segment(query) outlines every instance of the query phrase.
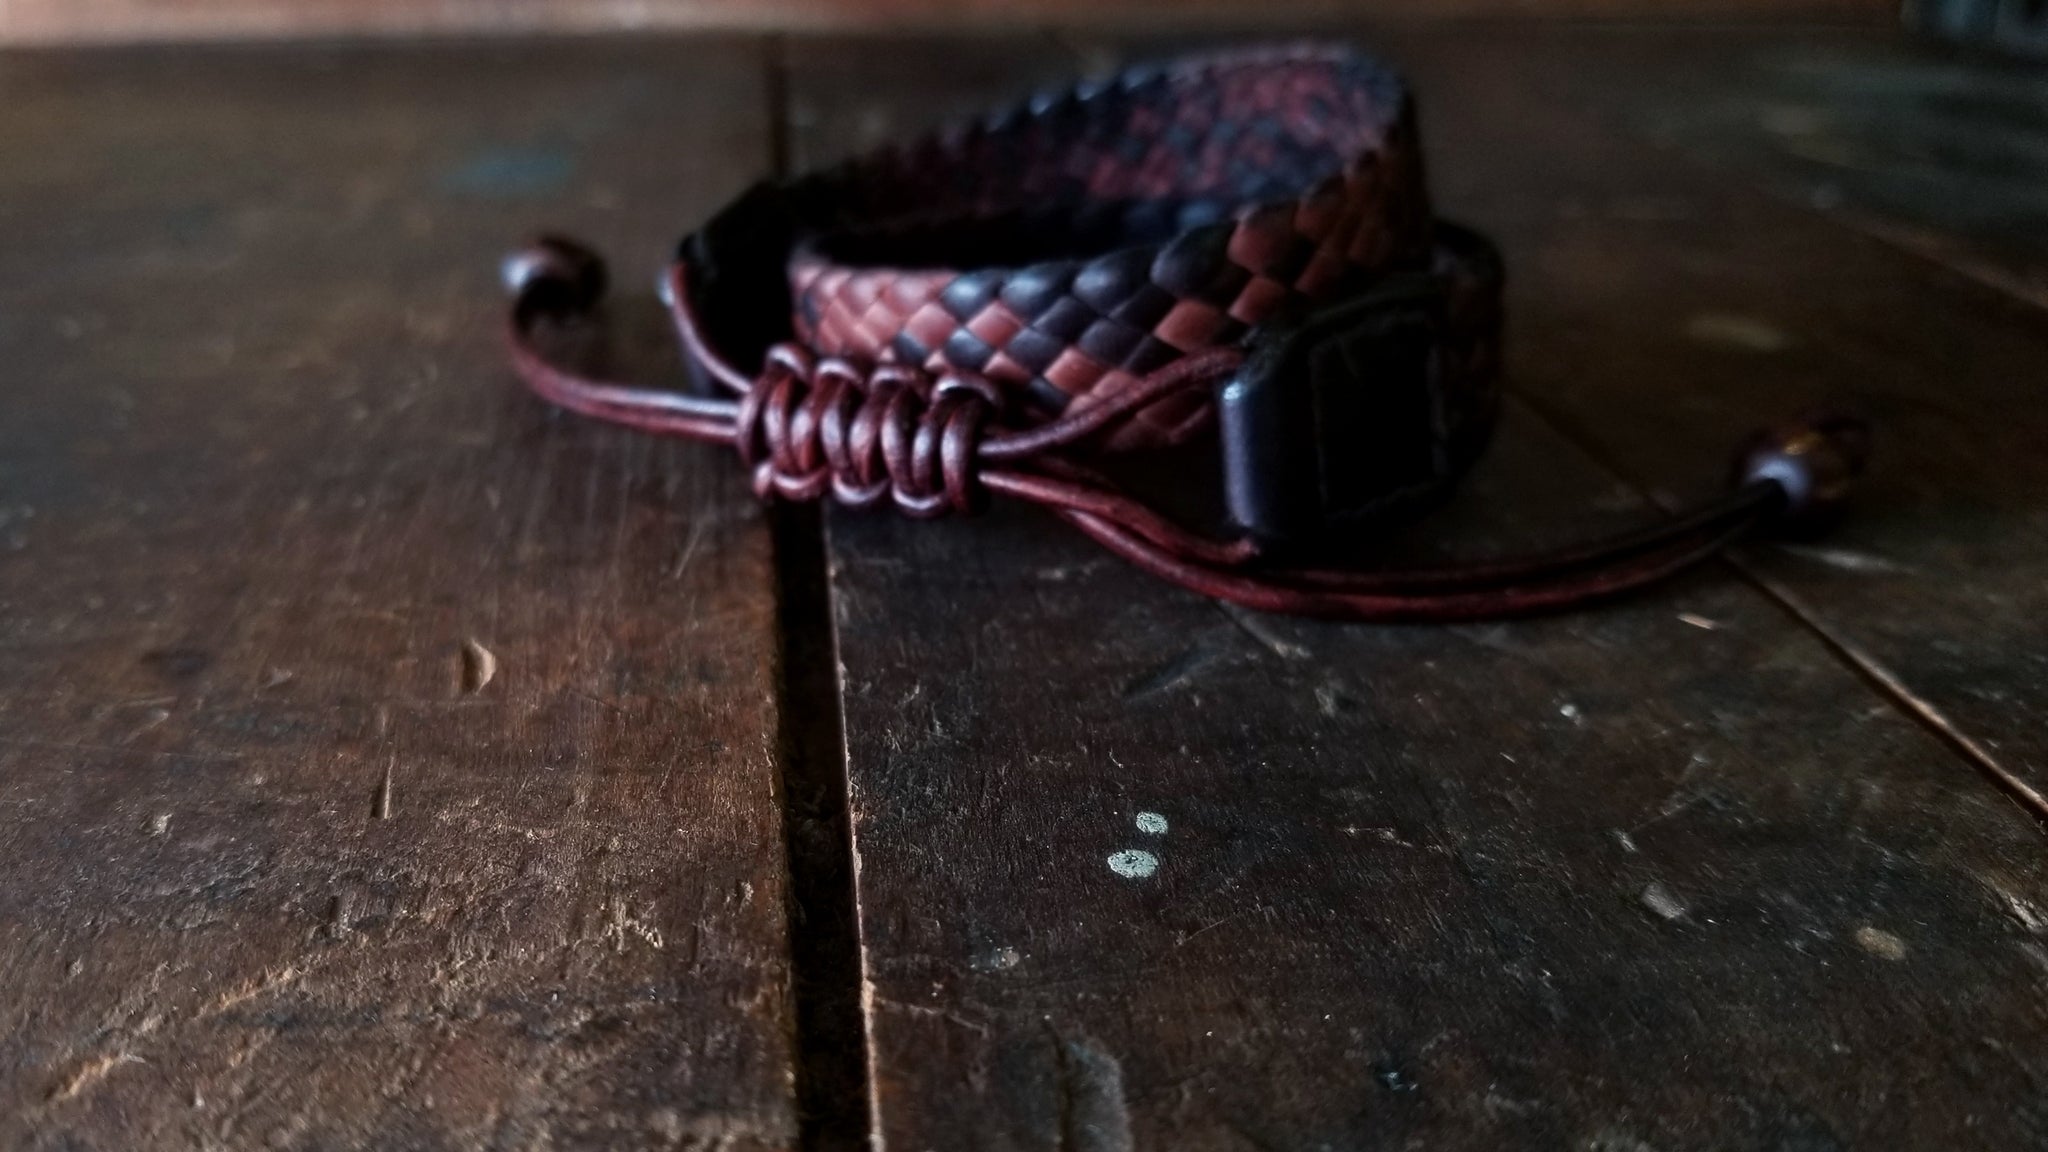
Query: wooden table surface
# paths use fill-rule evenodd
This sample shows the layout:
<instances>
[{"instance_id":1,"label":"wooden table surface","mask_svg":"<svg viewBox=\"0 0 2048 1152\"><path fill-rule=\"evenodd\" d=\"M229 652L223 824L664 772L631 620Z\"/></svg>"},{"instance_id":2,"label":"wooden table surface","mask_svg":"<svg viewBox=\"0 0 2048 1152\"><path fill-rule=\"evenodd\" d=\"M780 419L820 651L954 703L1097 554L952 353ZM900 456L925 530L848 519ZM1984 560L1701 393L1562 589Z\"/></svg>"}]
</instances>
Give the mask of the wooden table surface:
<instances>
[{"instance_id":1,"label":"wooden table surface","mask_svg":"<svg viewBox=\"0 0 2048 1152\"><path fill-rule=\"evenodd\" d=\"M705 212L761 174L812 165L1001 97L1163 47L1072 32L945 40L706 38L0 54L0 1058L0 1145L33 1149L272 1148L1139 1150L2048 1148L2048 72L1849 30L1414 24L1359 31L1417 81L1439 205L1498 236L1511 266L1510 404L1497 446L1455 501L1400 543L1411 554L1485 555L1628 523L1712 489L1743 431L1825 401L1859 406L1879 424L1878 466L1852 521L1817 545L1760 545L1626 604L1531 622L1447 627L1336 626L1238 612L1142 577L1030 510L943 524L755 505L724 453L617 432L552 412L516 389L497 346L496 255L543 223L596 239L629 283ZM619 358L644 376L675 375L649 307L622 303Z\"/></svg>"}]
</instances>

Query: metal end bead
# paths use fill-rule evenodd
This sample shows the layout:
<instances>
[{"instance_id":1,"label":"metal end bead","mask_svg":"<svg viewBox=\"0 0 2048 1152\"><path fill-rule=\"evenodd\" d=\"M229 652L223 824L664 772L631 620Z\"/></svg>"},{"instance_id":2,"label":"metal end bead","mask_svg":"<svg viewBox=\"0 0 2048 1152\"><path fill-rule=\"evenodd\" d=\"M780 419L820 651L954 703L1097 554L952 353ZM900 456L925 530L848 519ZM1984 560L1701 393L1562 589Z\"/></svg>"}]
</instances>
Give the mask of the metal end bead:
<instances>
[{"instance_id":1,"label":"metal end bead","mask_svg":"<svg viewBox=\"0 0 2048 1152\"><path fill-rule=\"evenodd\" d=\"M1778 517L1779 526L1796 532L1822 528L1838 519L1868 462L1870 433L1867 423L1854 417L1824 414L1761 433L1747 445L1736 461L1734 480L1740 486L1768 480L1777 484L1785 495L1785 504Z\"/></svg>"},{"instance_id":2,"label":"metal end bead","mask_svg":"<svg viewBox=\"0 0 2048 1152\"><path fill-rule=\"evenodd\" d=\"M608 276L603 259L590 248L574 240L556 236L544 236L505 257L500 269L507 294L548 311L573 313L587 311L600 301L608 285Z\"/></svg>"}]
</instances>

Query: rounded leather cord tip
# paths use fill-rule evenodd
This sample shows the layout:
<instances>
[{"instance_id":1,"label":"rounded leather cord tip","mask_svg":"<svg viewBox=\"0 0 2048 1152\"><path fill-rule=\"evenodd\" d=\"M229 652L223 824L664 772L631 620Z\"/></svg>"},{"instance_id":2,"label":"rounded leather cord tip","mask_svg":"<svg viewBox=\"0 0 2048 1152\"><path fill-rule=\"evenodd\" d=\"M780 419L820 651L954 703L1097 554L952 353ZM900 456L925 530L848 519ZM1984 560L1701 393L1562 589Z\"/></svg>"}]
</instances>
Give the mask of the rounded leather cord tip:
<instances>
[{"instance_id":1,"label":"rounded leather cord tip","mask_svg":"<svg viewBox=\"0 0 2048 1152\"><path fill-rule=\"evenodd\" d=\"M1784 494L1784 503L1771 522L1781 530L1796 534L1817 531L1840 518L1857 480L1866 469L1870 448L1870 426L1861 418L1839 414L1821 414L1757 434L1737 458L1734 479L1738 486L1767 481L1775 483Z\"/></svg>"},{"instance_id":2,"label":"rounded leather cord tip","mask_svg":"<svg viewBox=\"0 0 2048 1152\"><path fill-rule=\"evenodd\" d=\"M577 315L592 310L603 297L608 287L608 275L603 258L584 244L558 235L544 235L503 259L500 272L506 292L523 308L548 313Z\"/></svg>"}]
</instances>

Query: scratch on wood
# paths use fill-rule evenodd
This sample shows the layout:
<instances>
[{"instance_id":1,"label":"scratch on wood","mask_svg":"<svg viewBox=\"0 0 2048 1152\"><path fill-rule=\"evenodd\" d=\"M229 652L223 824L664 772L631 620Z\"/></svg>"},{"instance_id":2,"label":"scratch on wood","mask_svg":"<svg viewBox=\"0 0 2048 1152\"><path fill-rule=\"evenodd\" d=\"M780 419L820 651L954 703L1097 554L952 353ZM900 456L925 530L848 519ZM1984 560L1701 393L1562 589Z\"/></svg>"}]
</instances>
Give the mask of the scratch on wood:
<instances>
[{"instance_id":1,"label":"scratch on wood","mask_svg":"<svg viewBox=\"0 0 2048 1152\"><path fill-rule=\"evenodd\" d=\"M2023 276L2016 275L1985 261L1975 259L1951 243L1938 231L1906 225L1837 205L1829 210L1832 218L1872 237L1941 266L1994 290L2042 308L2048 308L2048 291ZM1799 203L1798 199L1779 193L1780 198Z\"/></svg>"},{"instance_id":2,"label":"scratch on wood","mask_svg":"<svg viewBox=\"0 0 2048 1152\"><path fill-rule=\"evenodd\" d=\"M51 1090L47 1099L53 1103L72 1099L101 1082L114 1068L126 1064L144 1062L140 1057L126 1052L118 1052L99 1057L85 1063L71 1076Z\"/></svg>"},{"instance_id":3,"label":"scratch on wood","mask_svg":"<svg viewBox=\"0 0 2048 1152\"><path fill-rule=\"evenodd\" d=\"M1999 900L2003 911L2021 928L2029 934L2037 936L2048 936L2048 914L2017 893L2011 886L1997 878L1979 877L1982 881Z\"/></svg>"},{"instance_id":4,"label":"scratch on wood","mask_svg":"<svg viewBox=\"0 0 2048 1152\"><path fill-rule=\"evenodd\" d=\"M286 966L245 982L223 994L198 1014L198 1018L205 1019L220 1015L248 1001L288 986L302 978L307 970L294 965Z\"/></svg>"},{"instance_id":5,"label":"scratch on wood","mask_svg":"<svg viewBox=\"0 0 2048 1152\"><path fill-rule=\"evenodd\" d=\"M171 715L170 711L164 708L158 707L150 710L145 716L142 722L127 735L124 742L134 740L168 721Z\"/></svg>"},{"instance_id":6,"label":"scratch on wood","mask_svg":"<svg viewBox=\"0 0 2048 1152\"><path fill-rule=\"evenodd\" d=\"M0 737L0 747L47 748L71 752L128 753L128 749L118 746L75 741L61 741ZM182 760L197 763L227 763L239 761L244 758L240 752L218 751L194 753L171 750L151 750L141 753L145 758Z\"/></svg>"},{"instance_id":7,"label":"scratch on wood","mask_svg":"<svg viewBox=\"0 0 2048 1152\"><path fill-rule=\"evenodd\" d=\"M393 799L393 773L395 762L395 757L387 763L382 777L373 797L373 815L379 819L387 819L391 818Z\"/></svg>"},{"instance_id":8,"label":"scratch on wood","mask_svg":"<svg viewBox=\"0 0 2048 1152\"><path fill-rule=\"evenodd\" d=\"M660 931L629 912L624 899L615 897L608 902L606 920L600 931L600 939L612 942L615 952L623 952L627 946L629 936L637 937L659 952L664 948L665 940Z\"/></svg>"},{"instance_id":9,"label":"scratch on wood","mask_svg":"<svg viewBox=\"0 0 2048 1152\"><path fill-rule=\"evenodd\" d=\"M1274 627L1259 616L1237 605L1222 601L1215 601L1218 607L1240 631L1275 655L1286 660L1306 660L1313 654L1307 647L1289 640L1277 632Z\"/></svg>"},{"instance_id":10,"label":"scratch on wood","mask_svg":"<svg viewBox=\"0 0 2048 1152\"><path fill-rule=\"evenodd\" d=\"M1877 555L1845 549L1796 544L1777 544L1777 548L1781 551L1840 570L1862 573L1903 573L1912 571L1907 567Z\"/></svg>"},{"instance_id":11,"label":"scratch on wood","mask_svg":"<svg viewBox=\"0 0 2048 1152\"><path fill-rule=\"evenodd\" d=\"M465 694L476 694L491 682L497 670L497 660L493 653L475 638L465 640L462 652L462 689Z\"/></svg>"},{"instance_id":12,"label":"scratch on wood","mask_svg":"<svg viewBox=\"0 0 2048 1152\"><path fill-rule=\"evenodd\" d=\"M1183 946L1193 939L1211 930L1238 919L1243 913L1235 913L1216 920L1182 936L1176 942L1176 947Z\"/></svg>"},{"instance_id":13,"label":"scratch on wood","mask_svg":"<svg viewBox=\"0 0 2048 1152\"><path fill-rule=\"evenodd\" d=\"M702 515L692 519L691 526L679 551L677 557L668 574L670 580L679 580L684 576L695 557L703 540L705 519Z\"/></svg>"},{"instance_id":14,"label":"scratch on wood","mask_svg":"<svg viewBox=\"0 0 2048 1152\"><path fill-rule=\"evenodd\" d=\"M1778 601L1826 645L1889 698L1960 753L2016 801L2030 810L2037 819L2048 819L2048 796L2002 763L1988 748L1967 734L1933 704L1910 687L1897 674L1814 612L1801 598L1779 582L1771 580L1738 557L1730 557L1737 570Z\"/></svg>"},{"instance_id":15,"label":"scratch on wood","mask_svg":"<svg viewBox=\"0 0 2048 1152\"><path fill-rule=\"evenodd\" d=\"M889 1010L907 1014L938 1019L953 1023L987 1037L992 1033L988 1025L969 1018L957 1012L940 1008L925 1006L873 995L870 999L872 1008Z\"/></svg>"},{"instance_id":16,"label":"scratch on wood","mask_svg":"<svg viewBox=\"0 0 2048 1152\"><path fill-rule=\"evenodd\" d=\"M1195 647L1184 652L1126 686L1122 693L1124 702L1135 702L1162 694L1187 681L1217 658L1218 652L1202 647Z\"/></svg>"}]
</instances>

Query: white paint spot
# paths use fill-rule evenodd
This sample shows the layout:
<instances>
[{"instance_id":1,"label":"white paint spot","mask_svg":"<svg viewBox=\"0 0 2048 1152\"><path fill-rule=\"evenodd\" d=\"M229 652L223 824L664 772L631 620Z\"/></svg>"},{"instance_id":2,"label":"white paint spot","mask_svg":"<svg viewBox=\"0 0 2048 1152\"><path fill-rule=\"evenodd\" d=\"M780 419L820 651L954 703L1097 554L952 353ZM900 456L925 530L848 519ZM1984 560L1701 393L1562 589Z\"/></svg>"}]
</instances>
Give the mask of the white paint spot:
<instances>
[{"instance_id":1,"label":"white paint spot","mask_svg":"<svg viewBox=\"0 0 2048 1152\"><path fill-rule=\"evenodd\" d=\"M1158 859L1152 854L1143 850L1129 849L1112 854L1106 860L1111 870L1120 876L1130 879L1143 879L1152 876L1158 868Z\"/></svg>"},{"instance_id":2,"label":"white paint spot","mask_svg":"<svg viewBox=\"0 0 2048 1152\"><path fill-rule=\"evenodd\" d=\"M1700 629L1710 631L1718 629L1720 624L1710 618L1691 613L1680 613L1677 618L1682 622Z\"/></svg>"},{"instance_id":3,"label":"white paint spot","mask_svg":"<svg viewBox=\"0 0 2048 1152\"><path fill-rule=\"evenodd\" d=\"M151 819L150 830L153 835L160 836L166 835L171 821L171 815L167 813L158 813Z\"/></svg>"},{"instance_id":4,"label":"white paint spot","mask_svg":"<svg viewBox=\"0 0 2048 1152\"><path fill-rule=\"evenodd\" d=\"M1576 721L1580 716L1580 711L1576 705L1567 703L1559 707L1559 714L1565 718Z\"/></svg>"},{"instance_id":5,"label":"white paint spot","mask_svg":"<svg viewBox=\"0 0 2048 1152\"><path fill-rule=\"evenodd\" d=\"M1135 823L1138 830L1149 835L1163 835L1168 831L1169 823L1166 817L1156 812L1143 811L1136 814Z\"/></svg>"}]
</instances>

